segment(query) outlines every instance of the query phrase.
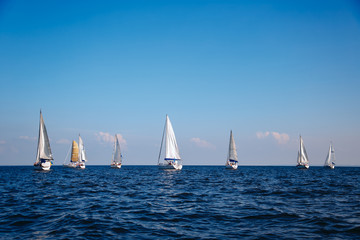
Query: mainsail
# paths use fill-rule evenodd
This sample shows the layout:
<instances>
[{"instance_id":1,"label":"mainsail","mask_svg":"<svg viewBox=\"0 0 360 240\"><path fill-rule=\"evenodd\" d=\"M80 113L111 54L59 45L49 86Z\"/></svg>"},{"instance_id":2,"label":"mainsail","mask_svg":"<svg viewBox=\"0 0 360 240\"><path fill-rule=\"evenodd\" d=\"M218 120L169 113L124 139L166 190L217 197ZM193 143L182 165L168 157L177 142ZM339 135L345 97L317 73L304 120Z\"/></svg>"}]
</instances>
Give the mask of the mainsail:
<instances>
[{"instance_id":1,"label":"mainsail","mask_svg":"<svg viewBox=\"0 0 360 240\"><path fill-rule=\"evenodd\" d=\"M71 162L78 162L79 160L79 149L78 145L76 141L73 141L72 144L71 160Z\"/></svg>"},{"instance_id":2,"label":"mainsail","mask_svg":"<svg viewBox=\"0 0 360 240\"><path fill-rule=\"evenodd\" d=\"M180 160L181 158L180 156L178 147L172 125L168 116L166 116L166 124L165 131L166 129L165 141L166 145L165 146L165 160Z\"/></svg>"},{"instance_id":3,"label":"mainsail","mask_svg":"<svg viewBox=\"0 0 360 240\"><path fill-rule=\"evenodd\" d=\"M116 163L120 163L122 162L122 158L120 146L119 141L117 135L115 135L115 141L114 152L113 161L111 162Z\"/></svg>"},{"instance_id":4,"label":"mainsail","mask_svg":"<svg viewBox=\"0 0 360 240\"><path fill-rule=\"evenodd\" d=\"M227 160L230 161L232 161L237 162L238 160L236 148L235 142L233 136L232 132L231 130L230 136L229 149L228 156Z\"/></svg>"},{"instance_id":5,"label":"mainsail","mask_svg":"<svg viewBox=\"0 0 360 240\"><path fill-rule=\"evenodd\" d=\"M52 152L51 151L50 144L43 118L41 111L40 112L40 117L39 132L38 143L36 164L42 159L45 160L53 160Z\"/></svg>"},{"instance_id":6,"label":"mainsail","mask_svg":"<svg viewBox=\"0 0 360 240\"><path fill-rule=\"evenodd\" d=\"M86 156L85 149L82 138L81 138L79 134L79 162L85 162L87 161Z\"/></svg>"},{"instance_id":7,"label":"mainsail","mask_svg":"<svg viewBox=\"0 0 360 240\"><path fill-rule=\"evenodd\" d=\"M308 165L309 163L308 158L305 147L303 141L302 137L300 135L300 149L298 153L298 157L297 161L298 165Z\"/></svg>"}]
</instances>

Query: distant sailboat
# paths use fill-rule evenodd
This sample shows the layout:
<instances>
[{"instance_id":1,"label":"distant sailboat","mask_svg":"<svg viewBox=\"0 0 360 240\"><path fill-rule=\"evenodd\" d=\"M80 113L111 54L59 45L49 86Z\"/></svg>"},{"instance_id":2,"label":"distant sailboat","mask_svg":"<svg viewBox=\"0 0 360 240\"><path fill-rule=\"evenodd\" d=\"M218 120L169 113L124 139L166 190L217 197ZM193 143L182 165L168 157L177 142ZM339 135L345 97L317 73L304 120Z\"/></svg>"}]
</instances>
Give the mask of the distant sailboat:
<instances>
[{"instance_id":1,"label":"distant sailboat","mask_svg":"<svg viewBox=\"0 0 360 240\"><path fill-rule=\"evenodd\" d=\"M50 146L49 140L41 111L40 112L40 117L39 134L38 138L37 155L36 162L34 163L34 167L39 170L50 170L52 163L53 158Z\"/></svg>"},{"instance_id":2,"label":"distant sailboat","mask_svg":"<svg viewBox=\"0 0 360 240\"><path fill-rule=\"evenodd\" d=\"M334 169L335 167L335 153L332 143L330 143L329 151L325 161L324 167L327 168Z\"/></svg>"},{"instance_id":3,"label":"distant sailboat","mask_svg":"<svg viewBox=\"0 0 360 240\"><path fill-rule=\"evenodd\" d=\"M233 169L237 169L238 167L238 161L236 147L232 132L231 130L230 134L230 138L229 147L228 155L226 163L226 168Z\"/></svg>"},{"instance_id":4,"label":"distant sailboat","mask_svg":"<svg viewBox=\"0 0 360 240\"><path fill-rule=\"evenodd\" d=\"M111 167L114 168L121 168L122 162L122 156L120 146L117 135L115 134L114 150L113 157L111 163Z\"/></svg>"},{"instance_id":5,"label":"distant sailboat","mask_svg":"<svg viewBox=\"0 0 360 240\"><path fill-rule=\"evenodd\" d=\"M85 148L82 139L79 134L79 144L75 141L72 142L71 152L71 156L70 161L68 164L63 164L64 167L77 168L85 169L85 162L87 162L86 154L85 152ZM65 160L66 161L68 155Z\"/></svg>"},{"instance_id":6,"label":"distant sailboat","mask_svg":"<svg viewBox=\"0 0 360 240\"><path fill-rule=\"evenodd\" d=\"M297 164L297 168L302 169L308 169L309 167L309 162L305 147L303 143L303 140L301 136L300 137L300 150L298 152Z\"/></svg>"},{"instance_id":7,"label":"distant sailboat","mask_svg":"<svg viewBox=\"0 0 360 240\"><path fill-rule=\"evenodd\" d=\"M180 157L179 151L175 136L172 125L168 116L166 114L166 120L162 139L158 160L158 164L159 168L166 169L172 169L181 170L182 168L182 161ZM165 157L163 162L160 162L161 152L164 140L164 135L165 137Z\"/></svg>"}]
</instances>

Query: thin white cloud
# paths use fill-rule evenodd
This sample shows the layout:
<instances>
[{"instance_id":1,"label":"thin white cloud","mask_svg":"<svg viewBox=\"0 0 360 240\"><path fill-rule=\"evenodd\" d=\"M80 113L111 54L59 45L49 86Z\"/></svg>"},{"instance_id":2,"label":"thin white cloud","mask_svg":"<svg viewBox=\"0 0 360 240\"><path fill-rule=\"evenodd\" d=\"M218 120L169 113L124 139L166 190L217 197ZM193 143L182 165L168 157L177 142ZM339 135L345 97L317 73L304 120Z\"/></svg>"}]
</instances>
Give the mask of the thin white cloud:
<instances>
[{"instance_id":1,"label":"thin white cloud","mask_svg":"<svg viewBox=\"0 0 360 240\"><path fill-rule=\"evenodd\" d=\"M66 139L59 139L59 140L55 142L58 144L69 144L72 142L70 140Z\"/></svg>"},{"instance_id":2,"label":"thin white cloud","mask_svg":"<svg viewBox=\"0 0 360 240\"><path fill-rule=\"evenodd\" d=\"M290 138L288 134L284 133L273 132L271 133L273 137L277 140L279 144L286 144L288 142Z\"/></svg>"},{"instance_id":3,"label":"thin white cloud","mask_svg":"<svg viewBox=\"0 0 360 240\"><path fill-rule=\"evenodd\" d=\"M215 146L214 145L210 143L205 140L203 140L199 138L191 138L190 141L194 143L199 147L206 148L215 149Z\"/></svg>"},{"instance_id":4,"label":"thin white cloud","mask_svg":"<svg viewBox=\"0 0 360 240\"><path fill-rule=\"evenodd\" d=\"M36 137L23 136L19 136L19 139L32 141L37 139L36 138Z\"/></svg>"},{"instance_id":5,"label":"thin white cloud","mask_svg":"<svg viewBox=\"0 0 360 240\"><path fill-rule=\"evenodd\" d=\"M270 132L268 131L266 132L257 132L256 135L258 139L264 139L265 137L269 136Z\"/></svg>"},{"instance_id":6,"label":"thin white cloud","mask_svg":"<svg viewBox=\"0 0 360 240\"><path fill-rule=\"evenodd\" d=\"M102 131L95 133L95 137L96 136L98 141L102 143L113 143L115 139L115 136L111 135L112 134L105 132L100 132ZM126 145L127 143L126 141L121 134L116 134L118 138L120 144Z\"/></svg>"},{"instance_id":7,"label":"thin white cloud","mask_svg":"<svg viewBox=\"0 0 360 240\"><path fill-rule=\"evenodd\" d=\"M273 132L265 131L267 132L260 132L260 131L256 133L257 138L259 139L263 139L271 135L279 144L286 144L290 139L289 135L285 133Z\"/></svg>"},{"instance_id":8,"label":"thin white cloud","mask_svg":"<svg viewBox=\"0 0 360 240\"><path fill-rule=\"evenodd\" d=\"M100 132L102 131L95 133L95 137L96 136L98 141L102 143L113 143L114 141L114 136L111 135L111 134L104 132Z\"/></svg>"}]
</instances>

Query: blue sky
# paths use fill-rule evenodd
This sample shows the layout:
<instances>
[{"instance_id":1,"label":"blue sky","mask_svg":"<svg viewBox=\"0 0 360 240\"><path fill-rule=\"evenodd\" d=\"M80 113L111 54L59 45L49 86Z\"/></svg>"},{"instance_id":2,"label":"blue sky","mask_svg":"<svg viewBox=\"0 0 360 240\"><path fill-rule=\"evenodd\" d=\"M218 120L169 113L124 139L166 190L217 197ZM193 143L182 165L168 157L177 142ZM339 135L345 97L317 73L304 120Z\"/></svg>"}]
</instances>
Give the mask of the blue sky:
<instances>
[{"instance_id":1,"label":"blue sky","mask_svg":"<svg viewBox=\"0 0 360 240\"><path fill-rule=\"evenodd\" d=\"M323 165L331 139L334 143L338 165L360 165L357 152L360 141L360 94L360 4L355 1L204 1L0 1L0 165L30 165L35 161L40 107L43 112L56 165L63 163L71 142L80 133L83 137L90 164L109 164L112 153L112 137L116 132L122 136L124 164L156 164L166 114L170 115L184 164L225 164L230 131L233 130L240 163L244 165L296 165L299 133L303 136L311 165Z\"/></svg>"}]
</instances>

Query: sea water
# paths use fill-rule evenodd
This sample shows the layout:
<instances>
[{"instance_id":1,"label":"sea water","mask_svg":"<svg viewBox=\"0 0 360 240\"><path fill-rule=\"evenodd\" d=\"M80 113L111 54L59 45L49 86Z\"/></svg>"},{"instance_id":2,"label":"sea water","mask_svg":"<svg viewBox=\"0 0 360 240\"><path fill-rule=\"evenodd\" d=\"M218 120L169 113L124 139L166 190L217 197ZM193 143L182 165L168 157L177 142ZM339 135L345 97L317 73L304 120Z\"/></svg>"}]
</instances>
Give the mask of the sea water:
<instances>
[{"instance_id":1,"label":"sea water","mask_svg":"<svg viewBox=\"0 0 360 240\"><path fill-rule=\"evenodd\" d=\"M305 238L320 239L360 239L360 168L335 167L334 171L320 167L312 167L308 170L300 170L293 167L240 167L236 170L228 170L221 166L186 166L180 171L159 170L156 166L124 166L120 169L113 169L108 166L88 166L83 170L53 166L50 172L35 171L32 167L18 167L0 167L0 239L7 239L189 239L193 238L202 239L254 239L258 238L271 239L301 239Z\"/></svg>"}]
</instances>

